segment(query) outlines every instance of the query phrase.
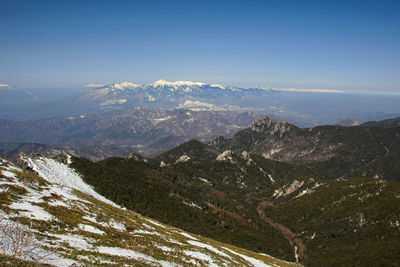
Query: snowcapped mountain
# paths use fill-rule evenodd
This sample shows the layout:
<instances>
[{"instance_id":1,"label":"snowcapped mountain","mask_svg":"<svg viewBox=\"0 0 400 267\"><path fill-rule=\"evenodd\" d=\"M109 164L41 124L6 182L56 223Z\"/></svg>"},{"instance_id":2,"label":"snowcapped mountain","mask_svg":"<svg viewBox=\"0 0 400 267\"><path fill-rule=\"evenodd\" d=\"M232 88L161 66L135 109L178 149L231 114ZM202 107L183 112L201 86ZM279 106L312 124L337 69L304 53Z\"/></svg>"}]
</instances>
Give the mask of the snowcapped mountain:
<instances>
[{"instance_id":1,"label":"snowcapped mountain","mask_svg":"<svg viewBox=\"0 0 400 267\"><path fill-rule=\"evenodd\" d=\"M126 94L130 91L132 91L141 87L140 85L134 83L128 82L123 82L121 83L117 83L107 86L102 87L98 89L95 89L88 93L90 93L95 97L100 97L110 95L117 95Z\"/></svg>"},{"instance_id":2,"label":"snowcapped mountain","mask_svg":"<svg viewBox=\"0 0 400 267\"><path fill-rule=\"evenodd\" d=\"M278 89L257 87L245 88L192 81L173 81L160 80L146 84L131 82L120 82L98 87L75 94L65 93L49 98L37 97L37 93L27 97L21 97L18 90L13 91L11 95L4 91L0 91L0 119L20 120L44 118L63 116L75 116L81 114L99 114L124 111L138 106L154 109L169 109L184 108L193 110L226 111L252 111L287 121L302 127L306 127L324 124L333 124L346 118L351 117L359 121L376 120L380 117L399 113L400 96L381 96L380 101L376 101L376 97L369 95L352 95L332 90L324 91L300 89ZM54 91L67 92L71 90L52 90ZM48 95L49 90L43 95Z\"/></svg>"},{"instance_id":3,"label":"snowcapped mountain","mask_svg":"<svg viewBox=\"0 0 400 267\"><path fill-rule=\"evenodd\" d=\"M190 234L177 228L162 224L118 205L98 194L69 166L70 158L66 157L64 163L44 157L21 157L19 166L0 158L0 193L1 199L0 208L0 253L3 263L8 262L12 266L35 266L40 263L56 266L92 266L106 265L111 266L250 266L297 266L295 264L278 260L264 254L256 253L196 235Z\"/></svg>"},{"instance_id":4,"label":"snowcapped mountain","mask_svg":"<svg viewBox=\"0 0 400 267\"><path fill-rule=\"evenodd\" d=\"M93 89L90 91L99 94L112 94L126 92L136 92L140 90L144 90L148 92L152 92L154 93L160 90L165 89L170 92L177 91L191 92L195 90L200 90L208 88L212 88L220 90L225 90L225 87L217 84L209 85L202 82L182 81L176 81L172 82L164 80L159 80L149 84L138 84L130 82L126 82L116 83L109 85L104 86L100 88Z\"/></svg>"},{"instance_id":5,"label":"snowcapped mountain","mask_svg":"<svg viewBox=\"0 0 400 267\"><path fill-rule=\"evenodd\" d=\"M106 103L119 105L128 102L145 104L143 103L160 102L158 106L169 107L173 107L165 101L168 99L173 99L179 103L181 103L181 99L174 99L177 97L183 97L191 100L194 97L207 98L224 95L227 96L235 92L239 92L244 93L246 89L238 89L231 87L226 88L220 85L216 84L209 85L202 82L182 81L176 81L172 82L164 80L159 80L149 84L139 84L128 82L116 83L92 90L79 97L86 101L104 101L99 105Z\"/></svg>"},{"instance_id":6,"label":"snowcapped mountain","mask_svg":"<svg viewBox=\"0 0 400 267\"><path fill-rule=\"evenodd\" d=\"M174 109L183 107L193 110L199 110L198 106L188 105L188 103L202 103L201 110L248 111L258 112L270 116L286 120L300 126L310 126L337 122L349 116L360 119L370 113L387 110L393 113L399 112L397 99L385 99L386 104L382 105L380 101L371 102L371 96L353 95L334 93L284 91L268 88L257 87L245 88L192 81L173 81L159 80L152 83L144 84L129 82L116 83L93 89L85 93L51 104L52 115L64 115L67 109L73 114L92 113L101 113L121 111L138 106L151 108ZM46 104L41 109L46 110ZM59 109L64 108L64 114Z\"/></svg>"},{"instance_id":7,"label":"snowcapped mountain","mask_svg":"<svg viewBox=\"0 0 400 267\"><path fill-rule=\"evenodd\" d=\"M129 82L116 83L99 88L93 89L84 94L69 99L67 105L85 107L86 111L97 113L100 112L122 110L136 106L144 106L152 108L163 108L167 109L180 108L184 108L193 110L228 111L261 111L266 108L264 104L254 106L250 104L251 100L262 95L266 97L271 91L266 89L258 88L251 88L247 89L235 87L227 87L217 84L207 84L202 82L182 81L173 81L159 80L149 84L140 84ZM201 108L197 107L201 102ZM187 104L192 102L194 105Z\"/></svg>"}]
</instances>

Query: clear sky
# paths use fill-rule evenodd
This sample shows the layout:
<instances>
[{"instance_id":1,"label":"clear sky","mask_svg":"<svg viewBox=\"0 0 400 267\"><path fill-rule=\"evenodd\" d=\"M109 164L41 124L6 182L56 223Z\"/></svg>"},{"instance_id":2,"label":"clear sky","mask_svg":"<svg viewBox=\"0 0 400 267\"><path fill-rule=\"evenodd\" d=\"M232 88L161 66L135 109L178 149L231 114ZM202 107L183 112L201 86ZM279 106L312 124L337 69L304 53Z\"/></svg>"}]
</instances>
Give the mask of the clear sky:
<instances>
[{"instance_id":1,"label":"clear sky","mask_svg":"<svg viewBox=\"0 0 400 267\"><path fill-rule=\"evenodd\" d=\"M260 86L276 88L320 88L353 92L400 93L400 1L333 1L325 0L313 1L287 0L266 1L195 1L191 0L179 1L84 1L38 0L34 1L0 0L0 84L10 84L18 88L37 87L76 87L91 83L104 84L121 81L145 83L160 79L201 81L226 85L251 86Z\"/></svg>"}]
</instances>

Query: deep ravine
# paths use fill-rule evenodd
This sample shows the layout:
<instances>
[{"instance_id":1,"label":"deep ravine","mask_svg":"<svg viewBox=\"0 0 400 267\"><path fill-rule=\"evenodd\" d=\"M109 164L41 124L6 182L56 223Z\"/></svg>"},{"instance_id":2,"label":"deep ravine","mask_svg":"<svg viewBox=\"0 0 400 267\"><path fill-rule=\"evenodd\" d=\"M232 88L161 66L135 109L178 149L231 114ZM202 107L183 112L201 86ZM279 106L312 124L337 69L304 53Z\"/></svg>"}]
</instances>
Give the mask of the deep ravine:
<instances>
[{"instance_id":1,"label":"deep ravine","mask_svg":"<svg viewBox=\"0 0 400 267\"><path fill-rule=\"evenodd\" d=\"M306 246L301 239L297 237L295 233L285 226L279 223L274 222L273 220L265 215L264 208L269 205L271 204L265 201L262 201L257 207L257 211L259 215L260 218L269 224L278 231L286 238L293 249L294 251L294 256L297 262L302 263L304 259L306 248Z\"/></svg>"}]
</instances>

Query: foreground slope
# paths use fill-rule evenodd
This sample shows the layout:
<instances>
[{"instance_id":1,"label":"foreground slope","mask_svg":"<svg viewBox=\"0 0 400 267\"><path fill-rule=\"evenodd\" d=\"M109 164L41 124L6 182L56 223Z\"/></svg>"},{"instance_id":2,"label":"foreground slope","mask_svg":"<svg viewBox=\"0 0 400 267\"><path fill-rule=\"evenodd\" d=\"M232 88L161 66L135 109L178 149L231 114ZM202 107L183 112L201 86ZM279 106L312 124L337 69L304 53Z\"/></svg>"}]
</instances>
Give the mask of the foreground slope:
<instances>
[{"instance_id":1,"label":"foreground slope","mask_svg":"<svg viewBox=\"0 0 400 267\"><path fill-rule=\"evenodd\" d=\"M59 266L68 266L72 264L105 266L126 264L136 266L268 266L291 266L291 263L280 261L268 256L241 249L209 239L184 232L180 229L164 225L121 207L95 192L91 187L82 181L81 177L66 165L55 160L41 157L31 158L25 157L19 162L25 165L26 169L19 168L7 160L0 159L0 197L1 217L0 224L1 260L3 264L23 263L23 260L34 260L38 262ZM22 260L11 258L3 254L14 256ZM33 263L28 261L23 264L28 265Z\"/></svg>"},{"instance_id":2,"label":"foreground slope","mask_svg":"<svg viewBox=\"0 0 400 267\"><path fill-rule=\"evenodd\" d=\"M202 151L210 148L191 142L161 156L170 160L162 166L143 159L112 158L95 163L81 158L73 158L72 166L82 174L83 178L97 190L116 202L146 215L174 226L218 240L292 261L296 260L307 266L367 266L370 262L377 266L396 265L400 260L400 184L379 178L322 179L315 176L312 169L294 164L279 162L254 154L225 151L213 159L207 159Z\"/></svg>"}]
</instances>

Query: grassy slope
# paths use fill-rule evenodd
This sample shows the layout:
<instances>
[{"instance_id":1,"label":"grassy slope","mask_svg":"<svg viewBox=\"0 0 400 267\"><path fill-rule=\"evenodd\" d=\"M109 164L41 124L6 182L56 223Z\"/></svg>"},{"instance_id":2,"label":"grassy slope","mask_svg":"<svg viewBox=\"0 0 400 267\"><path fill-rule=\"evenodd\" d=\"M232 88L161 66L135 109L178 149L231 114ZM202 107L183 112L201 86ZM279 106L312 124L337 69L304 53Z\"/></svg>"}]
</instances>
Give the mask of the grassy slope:
<instances>
[{"instance_id":1,"label":"grassy slope","mask_svg":"<svg viewBox=\"0 0 400 267\"><path fill-rule=\"evenodd\" d=\"M398 184L379 179L356 179L347 181L310 179L313 175L308 168L269 160L254 154L249 162L232 154L232 163L228 161L192 160L163 168L147 163L114 158L97 163L93 163L83 159L75 159L73 164L97 190L122 204L173 225L223 241L288 259L293 260L293 250L281 232L276 231L271 225L260 219L256 209L262 201L268 203L265 212L272 222L280 224L293 231L307 246L303 263L312 266L339 265L365 265L369 261L375 264L392 264L398 261L400 242L397 228L392 226L400 216L399 200L400 189ZM273 192L279 188L287 187L296 179L302 185L286 196L278 198L273 197ZM361 215L368 221L361 227L357 227ZM184 202L197 204L201 209L183 204ZM304 189L310 192L296 198ZM267 174L271 175L276 183L271 182ZM199 180L206 179L208 183ZM315 232L315 237L310 239Z\"/></svg>"},{"instance_id":2,"label":"grassy slope","mask_svg":"<svg viewBox=\"0 0 400 267\"><path fill-rule=\"evenodd\" d=\"M88 183L93 185L98 192L121 204L142 214L195 233L208 236L218 240L261 252L266 252L271 255L277 255L289 260L294 260L292 251L286 240L270 226L261 221L255 211L249 209L243 190L237 187L236 177L240 178L241 172L233 168L232 164L226 162L194 161L171 165L166 168L159 168L149 163L139 162L117 158L112 158L96 163L83 159L75 159L71 166L77 169ZM267 183L254 179L252 187ZM198 178L207 179L211 184L203 182ZM194 207L187 203L193 203L199 207ZM258 178L265 180L265 176Z\"/></svg>"},{"instance_id":3,"label":"grassy slope","mask_svg":"<svg viewBox=\"0 0 400 267\"><path fill-rule=\"evenodd\" d=\"M251 266L245 257L251 257L255 260L260 260L269 264L276 264L280 266L293 266L294 264L278 260L274 258L242 249L197 235L189 235L180 229L161 224L142 216L135 212L118 208L100 201L79 191L61 187L48 183L41 178L32 174L28 175L22 170L0 168L0 186L8 195L2 194L0 206L4 216L9 220L16 221L24 225L28 225L30 230L41 243L43 247L66 258L72 259L84 265L107 266L113 265L118 266L125 264L137 266L156 266L156 262L164 261L183 266L194 265L207 265L213 263L219 265L226 264L230 266ZM21 210L12 206L13 203L29 203L37 209L41 209L53 218L49 220L33 219L28 210ZM34 266L29 262L2 255L0 259L4 266ZM109 254L112 249L116 249L139 255L139 257L128 257ZM83 230L82 225L96 229L105 233L104 234ZM191 255L199 255L208 259L203 260ZM15 177L10 177L9 172L14 173ZM5 170L9 171L7 175L2 175ZM105 248L105 252L100 251L101 246ZM238 253L245 256L234 254Z\"/></svg>"}]
</instances>

